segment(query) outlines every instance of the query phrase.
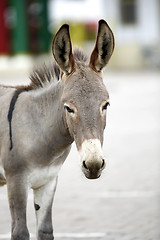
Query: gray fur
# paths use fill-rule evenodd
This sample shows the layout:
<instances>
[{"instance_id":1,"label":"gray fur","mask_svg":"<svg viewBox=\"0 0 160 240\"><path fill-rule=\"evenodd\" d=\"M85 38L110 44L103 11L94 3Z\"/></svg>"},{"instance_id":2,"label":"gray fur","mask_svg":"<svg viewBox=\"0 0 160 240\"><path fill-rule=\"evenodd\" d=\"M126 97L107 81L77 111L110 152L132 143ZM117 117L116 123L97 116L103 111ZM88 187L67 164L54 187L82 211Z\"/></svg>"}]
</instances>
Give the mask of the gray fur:
<instances>
[{"instance_id":1,"label":"gray fur","mask_svg":"<svg viewBox=\"0 0 160 240\"><path fill-rule=\"evenodd\" d=\"M101 153L101 147L103 143L103 133L106 122L106 108L104 108L109 99L108 93L102 80L101 72L97 72L96 65L99 66L97 47L93 50L89 65L85 56L78 50L73 55L72 51L68 25L63 25L58 32L53 43L53 54L58 64L49 67L44 65L41 69L37 69L30 75L31 83L29 86L13 87L0 86L0 186L7 183L9 205L12 219L12 240L29 240L29 234L26 223L26 210L28 189L32 188L34 192L34 203L38 206L36 209L37 225L37 239L53 240L53 234L51 212L53 199L57 183L57 175L63 163L69 154L72 142L75 141L79 152L81 152L82 170L87 178L98 178L105 166L105 162ZM98 36L102 30L110 31L105 23L100 22ZM14 107L11 103L16 90L21 93L14 100ZM9 120L12 128L12 138L11 140ZM12 107L10 118L6 119L11 108ZM101 68L105 66L100 60ZM12 139L12 149L10 147ZM92 146L89 150L87 146ZM101 45L98 48L103 49ZM103 54L103 63L105 61ZM99 45L103 41L99 41Z\"/></svg>"}]
</instances>

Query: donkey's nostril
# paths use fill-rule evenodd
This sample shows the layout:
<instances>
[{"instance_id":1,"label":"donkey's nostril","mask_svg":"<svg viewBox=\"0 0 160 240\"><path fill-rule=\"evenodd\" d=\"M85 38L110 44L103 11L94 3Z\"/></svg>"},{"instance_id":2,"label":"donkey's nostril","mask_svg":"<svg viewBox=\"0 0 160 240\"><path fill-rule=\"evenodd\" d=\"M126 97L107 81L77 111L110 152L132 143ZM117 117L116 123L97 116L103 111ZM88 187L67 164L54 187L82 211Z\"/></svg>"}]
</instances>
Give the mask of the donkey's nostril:
<instances>
[{"instance_id":1,"label":"donkey's nostril","mask_svg":"<svg viewBox=\"0 0 160 240\"><path fill-rule=\"evenodd\" d=\"M105 164L104 158L102 161L102 165L101 168L103 168Z\"/></svg>"},{"instance_id":2,"label":"donkey's nostril","mask_svg":"<svg viewBox=\"0 0 160 240\"><path fill-rule=\"evenodd\" d=\"M83 166L85 169L89 169L88 168L86 165L85 161L83 161Z\"/></svg>"}]
</instances>

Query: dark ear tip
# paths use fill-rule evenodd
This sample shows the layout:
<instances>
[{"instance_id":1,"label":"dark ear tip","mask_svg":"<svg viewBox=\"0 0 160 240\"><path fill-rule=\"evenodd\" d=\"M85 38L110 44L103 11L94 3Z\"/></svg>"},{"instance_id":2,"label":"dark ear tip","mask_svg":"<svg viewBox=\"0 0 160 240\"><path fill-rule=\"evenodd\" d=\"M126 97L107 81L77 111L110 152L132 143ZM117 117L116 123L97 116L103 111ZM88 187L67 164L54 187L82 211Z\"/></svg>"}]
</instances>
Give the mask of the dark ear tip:
<instances>
[{"instance_id":1,"label":"dark ear tip","mask_svg":"<svg viewBox=\"0 0 160 240\"><path fill-rule=\"evenodd\" d=\"M64 30L70 31L69 30L69 25L68 24L64 24L60 27L59 31Z\"/></svg>"},{"instance_id":2,"label":"dark ear tip","mask_svg":"<svg viewBox=\"0 0 160 240\"><path fill-rule=\"evenodd\" d=\"M99 22L99 26L102 26L100 25L104 24L108 26L107 22L103 19L99 20L98 24Z\"/></svg>"}]
</instances>

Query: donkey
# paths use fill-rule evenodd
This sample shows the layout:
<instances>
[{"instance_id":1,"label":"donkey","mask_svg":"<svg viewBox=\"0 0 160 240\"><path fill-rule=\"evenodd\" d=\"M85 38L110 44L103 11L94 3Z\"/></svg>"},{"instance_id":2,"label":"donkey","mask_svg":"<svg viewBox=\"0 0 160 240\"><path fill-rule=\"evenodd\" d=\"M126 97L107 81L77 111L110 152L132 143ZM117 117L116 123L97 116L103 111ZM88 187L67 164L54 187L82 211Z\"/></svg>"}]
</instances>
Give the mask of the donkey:
<instances>
[{"instance_id":1,"label":"donkey","mask_svg":"<svg viewBox=\"0 0 160 240\"><path fill-rule=\"evenodd\" d=\"M69 31L69 26L64 23L55 36L52 45L52 52L56 62L51 66L44 65L41 69L34 70L31 76L31 83L27 86L18 86L12 87L1 85L0 88L0 186L7 184L8 196L9 203L12 221L11 234L11 240L29 240L29 234L26 222L26 210L28 189L32 188L34 195L34 203L37 222L37 240L53 240L52 215L51 216L52 204L57 182L57 175L71 148L71 144L75 141L79 154L80 152L82 170L85 176L89 179L95 179L100 177L102 171L105 167L105 161L102 152L103 134L106 123L106 111L109 104L109 95L102 80L102 69L105 67L111 56L114 48L114 37L112 32L108 25L104 20L100 20L98 27L97 40L89 61L82 52L78 50L72 53L72 48Z\"/></svg>"}]
</instances>

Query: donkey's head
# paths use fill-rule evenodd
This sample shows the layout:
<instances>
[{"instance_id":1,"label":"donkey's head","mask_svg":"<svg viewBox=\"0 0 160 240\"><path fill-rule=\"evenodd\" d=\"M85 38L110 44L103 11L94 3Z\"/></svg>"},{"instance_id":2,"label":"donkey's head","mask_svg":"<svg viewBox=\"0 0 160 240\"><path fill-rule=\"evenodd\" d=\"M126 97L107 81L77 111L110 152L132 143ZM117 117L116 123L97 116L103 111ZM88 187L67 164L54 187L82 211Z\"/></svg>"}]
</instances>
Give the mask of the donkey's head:
<instances>
[{"instance_id":1,"label":"donkey's head","mask_svg":"<svg viewBox=\"0 0 160 240\"><path fill-rule=\"evenodd\" d=\"M53 42L52 49L55 59L61 70L61 79L63 83L63 89L62 102L64 106L65 116L67 126L72 137L75 140L77 148L81 156L82 165L82 169L86 177L92 179L98 178L105 166L105 161L102 153L103 133L106 123L106 111L109 104L109 95L102 80L102 70L110 59L114 48L114 39L112 31L104 20L100 20L99 23L97 38L96 43L88 64L86 63L86 59L82 56L77 57L77 54L72 54L72 47L69 32L69 26L65 24L60 28L55 37Z\"/></svg>"}]
</instances>

